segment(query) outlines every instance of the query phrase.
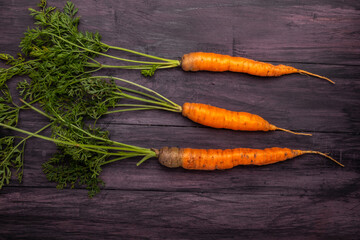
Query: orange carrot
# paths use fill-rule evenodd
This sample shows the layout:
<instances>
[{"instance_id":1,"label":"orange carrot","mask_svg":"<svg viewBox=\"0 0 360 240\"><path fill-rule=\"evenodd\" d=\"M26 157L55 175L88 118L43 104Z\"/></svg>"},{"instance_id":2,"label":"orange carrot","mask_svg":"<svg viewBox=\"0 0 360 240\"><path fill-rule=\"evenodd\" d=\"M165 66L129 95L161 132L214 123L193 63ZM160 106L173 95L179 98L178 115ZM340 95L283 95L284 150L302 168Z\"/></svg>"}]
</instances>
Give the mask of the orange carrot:
<instances>
[{"instance_id":1,"label":"orange carrot","mask_svg":"<svg viewBox=\"0 0 360 240\"><path fill-rule=\"evenodd\" d=\"M283 161L305 154L318 154L330 159L344 168L344 165L343 165L331 157L323 153L316 151L293 150L288 148L278 148L278 147L262 149L257 149L241 148L221 150L222 149L199 149L168 147L162 147L164 148L154 150L160 163L165 166L171 168L183 167L184 169L201 170L229 169L239 165L264 165L271 164Z\"/></svg>"},{"instance_id":2,"label":"orange carrot","mask_svg":"<svg viewBox=\"0 0 360 240\"><path fill-rule=\"evenodd\" d=\"M195 103L184 103L182 109L182 115L188 118L197 123L207 126L215 128L221 128L234 130L249 131L270 131L279 130L295 134L302 135L310 135L312 134L294 132L289 130L277 127L271 124L267 121L261 117L257 115L245 112L237 112L224 109L205 104Z\"/></svg>"},{"instance_id":3,"label":"orange carrot","mask_svg":"<svg viewBox=\"0 0 360 240\"><path fill-rule=\"evenodd\" d=\"M324 79L334 84L333 81L325 77L302 70L290 66L280 65L274 65L245 58L239 57L234 57L227 55L213 53L197 52L186 54L182 56L181 66L184 71L203 71L201 70L219 72L228 71L245 73L257 76L269 77L276 76L280 76L288 74L297 73L308 75Z\"/></svg>"}]
</instances>

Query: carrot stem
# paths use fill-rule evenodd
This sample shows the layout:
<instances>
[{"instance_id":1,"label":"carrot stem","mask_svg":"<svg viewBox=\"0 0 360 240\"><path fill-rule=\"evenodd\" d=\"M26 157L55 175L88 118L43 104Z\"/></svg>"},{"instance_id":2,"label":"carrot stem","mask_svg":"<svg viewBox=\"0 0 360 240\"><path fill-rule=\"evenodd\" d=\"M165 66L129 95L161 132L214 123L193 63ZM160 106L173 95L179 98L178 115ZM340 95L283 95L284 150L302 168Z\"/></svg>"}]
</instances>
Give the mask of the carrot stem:
<instances>
[{"instance_id":1,"label":"carrot stem","mask_svg":"<svg viewBox=\"0 0 360 240\"><path fill-rule=\"evenodd\" d=\"M160 65L156 68L158 69L173 68L178 66L178 64L174 63L156 63L150 64L150 62L140 62L143 63L149 63L146 65L111 65L92 63L90 62L85 65L89 67L108 68L127 69L140 70L148 70L152 68L154 64L155 65ZM117 59L120 60L125 61L127 60L121 59Z\"/></svg>"},{"instance_id":2,"label":"carrot stem","mask_svg":"<svg viewBox=\"0 0 360 240\"><path fill-rule=\"evenodd\" d=\"M160 110L164 110L174 112L180 112L177 110L166 107L154 106L150 105L134 104L118 104L114 106L117 107L130 107L132 108L121 109L109 111L108 111L104 114L109 114L113 113L130 111L143 110L156 110L154 109Z\"/></svg>"},{"instance_id":3,"label":"carrot stem","mask_svg":"<svg viewBox=\"0 0 360 240\"><path fill-rule=\"evenodd\" d=\"M137 163L136 165L138 166L144 162L148 159L154 157L156 157L156 153L154 152L152 153L151 153L145 156L138 162Z\"/></svg>"},{"instance_id":4,"label":"carrot stem","mask_svg":"<svg viewBox=\"0 0 360 240\"><path fill-rule=\"evenodd\" d=\"M112 150L116 150L123 151L126 147L127 151L142 153L147 154L148 154L152 152L152 151L153 150L144 148L131 145L124 144L117 141L117 145L125 146L123 147L109 146L101 145L93 145L77 143L73 141L67 141L61 140L54 138L48 137L30 132L25 130L14 127L1 123L0 122L0 126L15 131L35 137L45 140L53 142L57 144L69 145L78 147L83 148L90 151L100 151L98 149L102 150L105 149ZM127 153L119 153L116 155L127 155ZM105 139L104 142L112 142Z\"/></svg>"},{"instance_id":5,"label":"carrot stem","mask_svg":"<svg viewBox=\"0 0 360 240\"><path fill-rule=\"evenodd\" d=\"M152 99L156 100L160 102L166 103L167 102L162 99L156 97L149 94L147 94L143 92L128 88L120 86L117 86L117 88L123 91L131 92L134 93L145 96Z\"/></svg>"},{"instance_id":6,"label":"carrot stem","mask_svg":"<svg viewBox=\"0 0 360 240\"><path fill-rule=\"evenodd\" d=\"M18 147L28 139L32 137L32 135L28 135L28 136L22 139L10 152L5 158L6 159L2 160L2 163L5 163L11 155L17 148L18 150ZM49 124L43 127L34 133L37 134L41 132L47 128L51 126L52 123ZM2 165L1 163L0 165Z\"/></svg>"},{"instance_id":7,"label":"carrot stem","mask_svg":"<svg viewBox=\"0 0 360 240\"><path fill-rule=\"evenodd\" d=\"M152 100L149 100L141 98L128 94L122 93L118 93L122 95L124 98L136 100L140 101L154 104L166 107L167 108L174 110L177 112L180 112L180 108L175 106L173 106L167 103L166 104L161 102L157 102ZM117 94L117 93L113 93L116 94Z\"/></svg>"},{"instance_id":8,"label":"carrot stem","mask_svg":"<svg viewBox=\"0 0 360 240\"><path fill-rule=\"evenodd\" d=\"M179 109L180 112L181 110L181 106L180 106L167 98L153 90L150 89L139 84L137 84L133 82L123 79L115 77L111 77L111 79L112 79L128 83L143 89L154 94L163 99L167 102L168 102L174 106L175 108Z\"/></svg>"},{"instance_id":9,"label":"carrot stem","mask_svg":"<svg viewBox=\"0 0 360 240\"><path fill-rule=\"evenodd\" d=\"M117 60L129 62L136 63L155 65L170 65L168 64L172 62L155 62L141 61L133 60L122 58L117 57L103 53L92 50L74 43L65 39L61 37L51 33L46 33L61 40L69 44L84 50L99 55L106 57L115 59Z\"/></svg>"},{"instance_id":10,"label":"carrot stem","mask_svg":"<svg viewBox=\"0 0 360 240\"><path fill-rule=\"evenodd\" d=\"M104 43L102 43L102 45L110 49L113 49L128 52L138 55L162 61L170 62L178 64L178 66L180 65L180 61L177 60L167 59L155 56L143 53L128 49L114 46L108 45Z\"/></svg>"},{"instance_id":11,"label":"carrot stem","mask_svg":"<svg viewBox=\"0 0 360 240\"><path fill-rule=\"evenodd\" d=\"M107 139L102 138L92 134L84 130L73 124L70 124L71 127L78 130L95 139L106 142L110 144L121 146L122 147L117 147L114 149L119 150L124 150L133 148L134 149L139 149L139 147L134 146L121 143ZM25 101L21 99L20 99L24 104L36 112L50 119L50 120L54 120L57 119L65 123L66 122L56 111L52 109L53 111L54 117L51 116L33 106ZM39 137L36 133L34 136ZM28 134L27 132L23 132L23 133ZM45 140L49 140L50 139L46 139L42 138ZM18 130L14 129L12 129L16 131ZM144 150L144 148L140 149L143 150ZM0 124L1 126L1 122Z\"/></svg>"}]
</instances>

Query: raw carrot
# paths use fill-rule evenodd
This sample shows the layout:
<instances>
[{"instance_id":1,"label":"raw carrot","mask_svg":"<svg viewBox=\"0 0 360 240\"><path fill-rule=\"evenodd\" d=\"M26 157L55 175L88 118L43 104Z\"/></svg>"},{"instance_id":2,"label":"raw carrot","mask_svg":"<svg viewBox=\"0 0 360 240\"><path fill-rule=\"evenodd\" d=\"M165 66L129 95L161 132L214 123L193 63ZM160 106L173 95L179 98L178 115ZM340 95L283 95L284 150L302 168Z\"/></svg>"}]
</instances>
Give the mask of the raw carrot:
<instances>
[{"instance_id":1,"label":"raw carrot","mask_svg":"<svg viewBox=\"0 0 360 240\"><path fill-rule=\"evenodd\" d=\"M181 66L184 71L203 71L201 70L219 72L228 71L245 73L257 76L269 77L286 75L287 74L298 73L312 76L324 79L334 84L333 81L325 77L302 70L290 66L282 65L273 65L269 63L261 62L241 57L234 57L227 55L213 53L197 52L186 54L182 56Z\"/></svg>"},{"instance_id":2,"label":"raw carrot","mask_svg":"<svg viewBox=\"0 0 360 240\"><path fill-rule=\"evenodd\" d=\"M187 102L183 104L182 111L182 115L188 118L197 123L207 126L215 128L221 128L234 130L249 131L270 131L279 130L295 134L302 135L310 135L312 134L294 132L289 130L277 127L271 124L267 121L261 117L257 115L245 112L237 112L224 109L205 104L197 103L189 103Z\"/></svg>"},{"instance_id":3,"label":"raw carrot","mask_svg":"<svg viewBox=\"0 0 360 240\"><path fill-rule=\"evenodd\" d=\"M154 150L160 163L165 166L171 168L183 167L184 169L201 170L229 169L239 165L264 165L271 164L283 161L305 154L318 154L330 159L341 166L345 166L326 154L316 151L293 150L288 148L278 148L278 147L262 149L257 149L241 148L221 150L222 149L199 149L168 147L162 147L164 148Z\"/></svg>"},{"instance_id":4,"label":"raw carrot","mask_svg":"<svg viewBox=\"0 0 360 240\"><path fill-rule=\"evenodd\" d=\"M40 5L41 11L30 9L31 15L34 19L36 28L28 30L20 44L23 53L28 56L43 60L55 55L60 57L76 55L80 52L82 57L81 66L94 68L92 72L105 68L129 69L140 70L144 76L153 76L158 69L165 69L181 67L186 71L197 71L201 70L216 71L230 71L247 73L259 76L280 76L286 74L297 73L309 75L325 79L330 82L335 83L331 80L322 76L288 66L281 65L275 66L268 63L264 63L240 57L234 57L213 53L209 53L197 52L186 54L182 57L182 62L178 59L170 59L147 54L118 46L112 46L101 41L101 35L98 33L87 32L84 36L78 29L80 18L75 16L77 11L74 4L68 1L62 11L54 11L54 7L48 6L45 4ZM109 50L114 51L119 51L136 56L142 57L141 59L125 58L110 54ZM118 64L112 65L98 59L94 59L94 56L99 56L122 62L124 64ZM58 27L65 22L69 24ZM46 45L46 51L42 48Z\"/></svg>"},{"instance_id":5,"label":"raw carrot","mask_svg":"<svg viewBox=\"0 0 360 240\"><path fill-rule=\"evenodd\" d=\"M105 112L104 114L109 114L119 112L143 110L164 110L179 113L195 122L209 127L218 128L222 128L234 130L249 131L271 131L280 130L294 134L311 136L311 134L294 132L271 124L258 115L244 112L236 112L200 103L185 103L181 106L162 95L150 89L127 80L115 77L99 76L94 76L86 78L81 78L76 81L83 82L89 80L109 79L118 81L132 85L147 92L140 91L130 88L119 86L111 93L114 98L124 99L128 99L132 101L138 101L142 104L129 103L125 103L113 105L116 109Z\"/></svg>"}]
</instances>

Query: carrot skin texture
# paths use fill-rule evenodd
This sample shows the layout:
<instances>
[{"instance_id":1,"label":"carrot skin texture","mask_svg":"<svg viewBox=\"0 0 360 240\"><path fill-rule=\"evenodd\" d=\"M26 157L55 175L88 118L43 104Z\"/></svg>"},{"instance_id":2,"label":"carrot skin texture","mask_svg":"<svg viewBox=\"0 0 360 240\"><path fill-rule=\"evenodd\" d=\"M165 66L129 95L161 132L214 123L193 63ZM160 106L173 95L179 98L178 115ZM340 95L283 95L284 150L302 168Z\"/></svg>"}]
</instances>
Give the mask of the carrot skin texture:
<instances>
[{"instance_id":1,"label":"carrot skin texture","mask_svg":"<svg viewBox=\"0 0 360 240\"><path fill-rule=\"evenodd\" d=\"M244 112L237 112L224 109L205 104L197 103L184 103L182 109L182 115L190 119L195 122L203 125L215 128L222 128L234 130L249 131L269 131L276 130L277 128L264 119L257 115Z\"/></svg>"},{"instance_id":2,"label":"carrot skin texture","mask_svg":"<svg viewBox=\"0 0 360 240\"><path fill-rule=\"evenodd\" d=\"M276 77L284 75L296 73L308 75L327 80L328 81L334 84L333 81L325 77L302 70L293 67L280 64L281 65L275 65L268 63L257 61L251 59L240 57L235 57L227 55L218 54L214 53L198 52L191 52L193 53L184 54L181 62L181 66L184 71L203 71L222 72L226 71L246 73L252 75L264 77Z\"/></svg>"},{"instance_id":3,"label":"carrot skin texture","mask_svg":"<svg viewBox=\"0 0 360 240\"><path fill-rule=\"evenodd\" d=\"M273 76L279 76L298 72L297 69L289 66L281 65L273 65L269 63L265 63L241 57L232 57L232 56L213 53L198 52L194 52L183 55L182 60L182 69L185 71L206 71L221 72L228 71L246 73L253 75L260 76L268 77Z\"/></svg>"},{"instance_id":4,"label":"carrot skin texture","mask_svg":"<svg viewBox=\"0 0 360 240\"><path fill-rule=\"evenodd\" d=\"M306 135L311 136L311 134L294 132L271 124L267 121L261 117L257 115L244 112L237 112L224 109L205 104L195 103L184 103L182 109L182 115L188 118L197 123L214 128L221 128L234 130L247 131L272 131L279 130L287 132L298 135Z\"/></svg>"},{"instance_id":5,"label":"carrot skin texture","mask_svg":"<svg viewBox=\"0 0 360 240\"><path fill-rule=\"evenodd\" d=\"M258 166L276 163L282 161L304 154L304 152L300 150L292 150L288 148L280 148L252 149L247 148L225 149L226 150L218 149L202 149L180 148L171 147L173 148L164 147L159 150L159 155L158 157L160 164L170 168L183 167L184 169L197 170L211 170L220 169L218 170L230 169L239 165L258 165Z\"/></svg>"},{"instance_id":6,"label":"carrot skin texture","mask_svg":"<svg viewBox=\"0 0 360 240\"><path fill-rule=\"evenodd\" d=\"M191 170L217 170L215 169L223 170L232 168L239 165L255 165L259 166L272 164L294 158L304 154L318 154L330 159L343 167L343 165L324 153L313 151L295 150L287 148L281 148L277 147L262 149L239 148L233 149L200 149L168 147L164 147L157 151L156 149L158 158L160 164L170 168L175 168L180 167Z\"/></svg>"}]
</instances>

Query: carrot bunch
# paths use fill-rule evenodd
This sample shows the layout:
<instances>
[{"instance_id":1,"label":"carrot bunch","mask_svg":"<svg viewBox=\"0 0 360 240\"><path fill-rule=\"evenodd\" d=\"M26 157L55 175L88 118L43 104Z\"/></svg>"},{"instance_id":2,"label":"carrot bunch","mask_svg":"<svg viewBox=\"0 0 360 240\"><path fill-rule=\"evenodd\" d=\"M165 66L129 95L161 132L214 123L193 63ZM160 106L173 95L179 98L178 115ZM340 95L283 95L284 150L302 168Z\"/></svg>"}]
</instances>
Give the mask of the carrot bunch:
<instances>
[{"instance_id":1,"label":"carrot bunch","mask_svg":"<svg viewBox=\"0 0 360 240\"><path fill-rule=\"evenodd\" d=\"M32 60L24 62L22 58L17 60L1 54L0 58L16 66L2 71L4 82L13 76L23 74L28 74L29 69L38 73L42 68L44 76L37 74L31 74L33 78L32 84L22 83L23 91L31 97L42 99L44 95L53 97L57 94L47 94L52 90L45 87L54 85L62 80L67 83L63 85L56 85L56 89L66 92L65 86L69 87L73 84L83 83L88 92L92 92L91 99L105 99L99 107L99 113L94 115L108 114L114 112L157 109L180 113L185 117L204 126L242 131L262 131L266 132L278 130L301 135L312 135L308 133L299 133L275 126L260 116L252 113L232 111L202 103L192 103L186 102L181 106L151 90L123 79L111 77L110 80L117 80L135 85L153 94L136 91L132 89L112 87L113 92L94 89L92 84L85 84L87 80L97 80L103 76L89 76L95 72L104 68L131 69L141 70L143 75L152 76L156 70L180 67L185 71L201 71L222 72L227 71L243 73L263 77L276 77L288 74L303 74L326 80L334 84L329 78L290 66L267 63L241 57L202 52L193 52L182 55L181 60L163 58L116 46L112 46L102 42L100 34L83 33L78 30L78 24L80 20L76 15L78 11L71 2L67 2L62 13L52 7L48 7L45 0L40 3L40 11L30 9L32 15L38 28L28 30L20 45L25 56L34 58ZM182 160L180 166L192 169L200 169L199 165L207 165L200 161L210 158L211 166L203 169L223 169L244 164L262 165L281 161L307 153L315 153L331 158L321 152L272 148L261 150L253 150L241 148L230 150L208 150L170 149L165 148L155 151L157 156L161 159L168 155L177 160L168 160L172 162L179 162L179 158L191 160ZM108 50L124 52L140 57L141 60L122 58L108 54ZM104 64L96 60L97 55L125 63L125 65L114 65ZM140 104L117 104L118 99L129 99L142 102ZM104 106L108 105L127 108L118 110L108 111ZM83 92L82 88L78 87L72 94ZM36 75L40 85L34 84ZM84 98L80 95L77 101L81 102ZM194 167L188 167L190 162L195 163ZM49 101L44 101L45 105L50 106ZM52 76L52 82L46 82ZM65 98L66 102L74 102ZM16 69L22 72L12 72ZM84 72L88 68L92 68L91 70ZM55 103L60 99L53 99ZM50 71L55 68L59 71Z\"/></svg>"},{"instance_id":2,"label":"carrot bunch","mask_svg":"<svg viewBox=\"0 0 360 240\"><path fill-rule=\"evenodd\" d=\"M275 126L262 117L252 113L232 111L206 104L186 102L180 105L152 90L140 85L121 78L102 76L92 76L94 72L104 68L131 69L141 70L143 75L152 76L156 70L181 67L183 71L202 71L221 72L228 71L248 74L261 77L276 77L288 74L303 74L326 80L334 84L329 78L285 65L275 65L241 57L202 52L194 52L183 55L181 59L167 59L103 43L99 34L83 33L78 30L79 18L75 16L78 11L71 2L67 2L62 12L47 6L46 0L40 0L40 11L29 9L35 20L36 29L28 29L20 44L22 54L17 59L7 54L0 54L0 59L6 62L10 67L6 69L0 69L0 106L3 110L0 114L0 126L27 135L15 145L15 136L0 137L0 158L4 158L0 172L0 190L4 182L8 184L11 174L10 167L15 165L22 176L23 153L25 140L35 137L55 143L58 149L57 153L43 165L43 170L49 181L58 182L57 187L73 186L77 183L87 185L91 196L98 192L102 181L99 177L103 166L121 160L133 157L141 157L138 165L151 158L157 158L161 165L171 168L181 167L185 169L202 170L230 169L239 165L255 165L260 166L280 162L306 154L316 154L327 158L343 167L344 165L323 152L274 147L262 149L241 148L229 149L197 149L172 147L146 148L110 140L108 132L95 127L97 120L103 115L119 112L143 110L163 110L177 113L199 124L214 128L241 131L261 131L266 132L278 130L299 135L312 135L308 133L300 133ZM49 119L50 123L35 132L30 132L16 127L19 109L29 108ZM19 106L14 103L7 88L6 82L14 76L28 75L32 82L24 81L18 84L23 99L23 105ZM141 60L123 58L107 54L108 50L124 52L139 56ZM110 58L126 64L114 65L104 64L97 60L98 56ZM53 131L50 137L39 134L49 128ZM120 86L114 81L134 86L142 90ZM87 126L84 120L95 119L94 125ZM34 102L42 105L43 111L33 106ZM119 102L128 99L130 103ZM32 59L25 62L25 57Z\"/></svg>"}]
</instances>

